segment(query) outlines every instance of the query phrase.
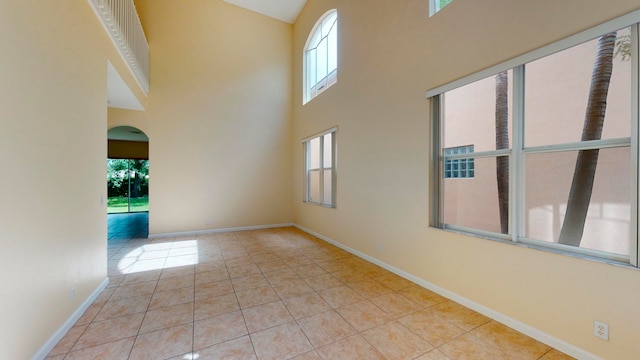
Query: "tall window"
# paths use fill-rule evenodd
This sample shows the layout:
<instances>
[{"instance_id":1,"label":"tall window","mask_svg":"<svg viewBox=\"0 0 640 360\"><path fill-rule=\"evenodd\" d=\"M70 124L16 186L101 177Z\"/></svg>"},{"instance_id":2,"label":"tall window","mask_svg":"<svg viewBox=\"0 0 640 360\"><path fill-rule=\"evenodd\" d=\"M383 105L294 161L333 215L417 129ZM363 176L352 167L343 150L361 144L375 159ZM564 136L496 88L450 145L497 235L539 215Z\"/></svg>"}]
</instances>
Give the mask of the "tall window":
<instances>
[{"instance_id":1,"label":"tall window","mask_svg":"<svg viewBox=\"0 0 640 360\"><path fill-rule=\"evenodd\" d=\"M335 208L336 206L335 195L336 173L336 134L337 128L333 128L313 137L304 140L303 143L305 159L305 202Z\"/></svg>"},{"instance_id":2,"label":"tall window","mask_svg":"<svg viewBox=\"0 0 640 360\"><path fill-rule=\"evenodd\" d=\"M311 32L307 41L304 52L304 77L303 93L304 103L309 101L332 85L336 83L337 77L337 10L333 9L324 14L318 21Z\"/></svg>"},{"instance_id":3,"label":"tall window","mask_svg":"<svg viewBox=\"0 0 640 360\"><path fill-rule=\"evenodd\" d=\"M433 108L434 142L434 195L432 224L438 227L506 240L638 265L638 220L637 216L638 172L637 144L638 130L638 57L635 53L638 42L638 24L619 29L620 23L614 21L604 26L612 30L604 34L589 30L579 36L581 43L570 39L512 61L521 65L497 73L461 86L452 85L431 91ZM460 163L473 160L473 178L460 182ZM467 144L474 144L474 151L460 152Z\"/></svg>"},{"instance_id":4,"label":"tall window","mask_svg":"<svg viewBox=\"0 0 640 360\"><path fill-rule=\"evenodd\" d=\"M436 13L453 1L454 0L429 0L430 12L430 16L434 15Z\"/></svg>"}]
</instances>

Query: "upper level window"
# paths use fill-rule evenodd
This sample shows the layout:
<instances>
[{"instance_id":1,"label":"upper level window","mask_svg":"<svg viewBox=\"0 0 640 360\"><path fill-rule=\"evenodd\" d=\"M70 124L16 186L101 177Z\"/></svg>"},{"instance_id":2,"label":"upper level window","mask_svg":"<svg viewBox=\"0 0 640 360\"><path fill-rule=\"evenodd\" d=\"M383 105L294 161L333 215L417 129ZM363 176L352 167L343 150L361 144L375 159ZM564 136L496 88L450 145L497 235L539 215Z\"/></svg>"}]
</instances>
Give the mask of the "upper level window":
<instances>
[{"instance_id":1,"label":"upper level window","mask_svg":"<svg viewBox=\"0 0 640 360\"><path fill-rule=\"evenodd\" d=\"M336 83L337 79L337 10L333 9L324 14L318 21L311 32L307 41L304 52L304 79L303 92L304 104L332 85Z\"/></svg>"},{"instance_id":2,"label":"upper level window","mask_svg":"<svg viewBox=\"0 0 640 360\"><path fill-rule=\"evenodd\" d=\"M434 15L436 13L454 0L429 0L430 4L430 16Z\"/></svg>"},{"instance_id":3,"label":"upper level window","mask_svg":"<svg viewBox=\"0 0 640 360\"><path fill-rule=\"evenodd\" d=\"M613 21L598 28L511 61L518 65L512 69L496 67L491 72L476 74L467 81L455 83L429 92L432 97L434 134L433 165L433 225L452 230L627 263L639 267L638 220L638 152L638 68L638 24L628 25L621 21ZM464 173L469 178L460 181Z\"/></svg>"}]
</instances>

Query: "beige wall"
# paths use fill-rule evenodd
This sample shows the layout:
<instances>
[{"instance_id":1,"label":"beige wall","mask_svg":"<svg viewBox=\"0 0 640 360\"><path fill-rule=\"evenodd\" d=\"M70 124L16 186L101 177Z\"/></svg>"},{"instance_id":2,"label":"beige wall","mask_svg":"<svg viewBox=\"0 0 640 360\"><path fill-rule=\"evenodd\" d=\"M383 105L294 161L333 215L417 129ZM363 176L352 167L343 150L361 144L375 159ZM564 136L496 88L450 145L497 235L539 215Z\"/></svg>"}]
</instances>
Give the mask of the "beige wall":
<instances>
[{"instance_id":1,"label":"beige wall","mask_svg":"<svg viewBox=\"0 0 640 360\"><path fill-rule=\"evenodd\" d=\"M106 277L106 207L101 205L101 197L106 198L105 172L107 120L107 59L120 69L124 66L118 58L96 17L85 0L40 1L36 0L5 0L0 3L0 148L2 203L0 210L0 284L0 347L3 358L26 359L34 355ZM75 300L70 300L70 289L75 287Z\"/></svg>"},{"instance_id":2,"label":"beige wall","mask_svg":"<svg viewBox=\"0 0 640 360\"><path fill-rule=\"evenodd\" d=\"M569 0L565 1L457 0L433 17L428 17L427 0L388 1L309 0L294 27L294 128L292 149L294 158L294 221L299 224L539 330L599 356L610 359L634 359L640 351L638 320L640 312L637 302L640 297L640 271L451 233L428 228L429 103L424 98L425 91L550 43L640 7L635 0L597 1ZM315 22L327 9L338 8L339 26L339 64L337 84L302 107L302 48ZM338 209L329 209L302 203L303 181L301 138L338 125ZM593 336L593 323L596 319L610 324L610 341L601 341ZM380 244L381 252L375 252L376 244Z\"/></svg>"},{"instance_id":3,"label":"beige wall","mask_svg":"<svg viewBox=\"0 0 640 360\"><path fill-rule=\"evenodd\" d=\"M219 1L189 0L183 1L161 0L135 1L151 47L151 87L145 112L110 109L108 115L109 127L128 125L141 129L149 138L149 158L153 175L150 184L150 234L157 234L271 224L290 223L292 219L291 202L291 47L292 26Z\"/></svg>"}]
</instances>

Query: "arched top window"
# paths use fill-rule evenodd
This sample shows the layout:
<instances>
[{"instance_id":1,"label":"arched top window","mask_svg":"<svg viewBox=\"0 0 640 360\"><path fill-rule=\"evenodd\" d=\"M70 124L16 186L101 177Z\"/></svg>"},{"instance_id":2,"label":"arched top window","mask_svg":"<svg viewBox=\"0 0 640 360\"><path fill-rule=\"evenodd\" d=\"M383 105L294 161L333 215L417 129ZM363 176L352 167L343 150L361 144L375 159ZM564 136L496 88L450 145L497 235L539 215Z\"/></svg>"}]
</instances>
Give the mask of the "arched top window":
<instances>
[{"instance_id":1,"label":"arched top window","mask_svg":"<svg viewBox=\"0 0 640 360\"><path fill-rule=\"evenodd\" d=\"M337 82L337 9L332 9L324 14L317 22L310 34L304 49L304 77L303 92L304 104Z\"/></svg>"}]
</instances>

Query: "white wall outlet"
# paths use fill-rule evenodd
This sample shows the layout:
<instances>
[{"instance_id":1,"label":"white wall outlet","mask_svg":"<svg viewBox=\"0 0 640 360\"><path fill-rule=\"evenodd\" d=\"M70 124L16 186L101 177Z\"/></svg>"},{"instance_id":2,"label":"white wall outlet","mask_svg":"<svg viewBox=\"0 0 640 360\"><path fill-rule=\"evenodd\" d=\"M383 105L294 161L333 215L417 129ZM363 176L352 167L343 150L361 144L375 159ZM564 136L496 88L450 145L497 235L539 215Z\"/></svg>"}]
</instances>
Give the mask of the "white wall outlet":
<instances>
[{"instance_id":1,"label":"white wall outlet","mask_svg":"<svg viewBox=\"0 0 640 360\"><path fill-rule=\"evenodd\" d=\"M209 219L205 219L205 225L210 225L211 224L211 220Z\"/></svg>"},{"instance_id":2,"label":"white wall outlet","mask_svg":"<svg viewBox=\"0 0 640 360\"><path fill-rule=\"evenodd\" d=\"M605 340L609 340L609 331L608 324L597 321L595 321L594 324L594 334L595 336Z\"/></svg>"},{"instance_id":3,"label":"white wall outlet","mask_svg":"<svg viewBox=\"0 0 640 360\"><path fill-rule=\"evenodd\" d=\"M381 251L381 245L382 244L378 243L376 245L376 251L379 252Z\"/></svg>"},{"instance_id":4,"label":"white wall outlet","mask_svg":"<svg viewBox=\"0 0 640 360\"><path fill-rule=\"evenodd\" d=\"M75 299L75 288L71 288L70 290L69 297L71 301L74 301Z\"/></svg>"}]
</instances>

